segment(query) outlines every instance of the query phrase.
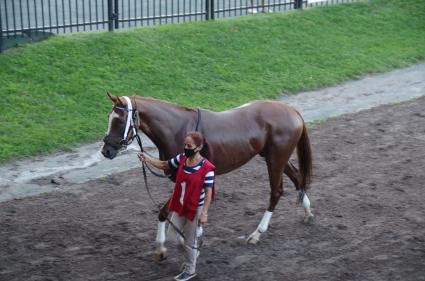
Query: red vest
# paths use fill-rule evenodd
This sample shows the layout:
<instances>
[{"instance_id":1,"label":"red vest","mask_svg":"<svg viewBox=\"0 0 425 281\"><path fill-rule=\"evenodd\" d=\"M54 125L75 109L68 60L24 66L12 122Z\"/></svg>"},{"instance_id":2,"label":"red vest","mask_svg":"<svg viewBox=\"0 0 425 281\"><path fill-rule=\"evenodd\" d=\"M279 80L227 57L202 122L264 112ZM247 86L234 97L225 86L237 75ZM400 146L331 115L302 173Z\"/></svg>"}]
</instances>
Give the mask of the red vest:
<instances>
[{"instance_id":1,"label":"red vest","mask_svg":"<svg viewBox=\"0 0 425 281\"><path fill-rule=\"evenodd\" d=\"M191 174L188 174L183 171L183 166L187 158L186 156L182 155L177 172L176 181L172 197L169 204L169 210L176 212L179 216L184 216L192 222L196 214L198 208L200 197L207 173L211 171L215 170L215 166L206 159L199 170ZM214 197L214 185L212 191Z\"/></svg>"}]
</instances>

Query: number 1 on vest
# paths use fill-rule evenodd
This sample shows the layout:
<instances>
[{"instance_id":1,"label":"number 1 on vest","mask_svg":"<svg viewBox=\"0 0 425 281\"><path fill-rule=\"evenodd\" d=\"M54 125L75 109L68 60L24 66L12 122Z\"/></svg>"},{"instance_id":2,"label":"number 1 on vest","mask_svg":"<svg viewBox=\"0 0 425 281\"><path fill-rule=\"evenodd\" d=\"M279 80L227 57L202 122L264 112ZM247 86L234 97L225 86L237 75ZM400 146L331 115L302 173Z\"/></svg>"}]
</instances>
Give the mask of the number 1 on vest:
<instances>
[{"instance_id":1,"label":"number 1 on vest","mask_svg":"<svg viewBox=\"0 0 425 281\"><path fill-rule=\"evenodd\" d=\"M183 204L183 203L186 187L186 182L181 182L182 192L181 190L180 202L182 206Z\"/></svg>"}]
</instances>

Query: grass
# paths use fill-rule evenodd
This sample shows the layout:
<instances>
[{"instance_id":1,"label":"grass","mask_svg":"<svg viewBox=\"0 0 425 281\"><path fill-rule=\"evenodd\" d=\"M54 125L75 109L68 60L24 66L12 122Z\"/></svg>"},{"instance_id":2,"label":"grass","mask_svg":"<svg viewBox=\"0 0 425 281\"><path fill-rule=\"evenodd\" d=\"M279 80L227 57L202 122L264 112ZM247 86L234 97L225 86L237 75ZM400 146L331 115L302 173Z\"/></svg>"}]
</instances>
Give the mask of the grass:
<instances>
[{"instance_id":1,"label":"grass","mask_svg":"<svg viewBox=\"0 0 425 281\"><path fill-rule=\"evenodd\" d=\"M193 107L199 106L214 110L223 110L254 99L275 98L284 93L292 93L332 85L348 79L358 78L368 73L381 71L410 64L425 58L425 1L372 0L367 2L240 18L233 19L159 26L108 33L77 34L53 37L45 41L9 50L0 55L0 163L12 159L69 148L77 144L100 139L106 130L110 103L105 94L106 90L121 95L140 95L154 97Z\"/></svg>"}]
</instances>

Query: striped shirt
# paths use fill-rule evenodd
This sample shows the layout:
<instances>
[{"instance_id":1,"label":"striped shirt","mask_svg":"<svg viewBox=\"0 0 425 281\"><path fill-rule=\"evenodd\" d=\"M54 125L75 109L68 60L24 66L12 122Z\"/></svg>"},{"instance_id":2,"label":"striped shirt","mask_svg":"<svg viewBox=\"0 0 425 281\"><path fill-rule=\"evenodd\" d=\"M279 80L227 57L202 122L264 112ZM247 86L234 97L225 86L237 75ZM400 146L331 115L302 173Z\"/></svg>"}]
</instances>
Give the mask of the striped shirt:
<instances>
[{"instance_id":1,"label":"striped shirt","mask_svg":"<svg viewBox=\"0 0 425 281\"><path fill-rule=\"evenodd\" d=\"M198 206L202 206L204 205L205 197L205 188L212 188L214 184L214 178L215 176L214 171L211 171L206 174L203 187L202 189ZM199 170L203 164L205 160L206 159L202 159L198 164L192 167L186 166L185 162L183 166L183 171L188 174L191 174ZM184 154L179 154L169 160L168 161L168 165L170 169L174 169L178 168L181 158Z\"/></svg>"}]
</instances>

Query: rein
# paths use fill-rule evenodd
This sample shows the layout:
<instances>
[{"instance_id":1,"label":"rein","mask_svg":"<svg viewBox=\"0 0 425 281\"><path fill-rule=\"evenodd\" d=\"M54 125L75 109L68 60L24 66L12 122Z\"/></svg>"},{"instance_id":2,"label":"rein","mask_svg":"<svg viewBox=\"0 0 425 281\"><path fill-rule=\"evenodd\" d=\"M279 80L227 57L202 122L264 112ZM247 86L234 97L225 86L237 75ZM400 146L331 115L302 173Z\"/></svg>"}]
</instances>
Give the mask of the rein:
<instances>
[{"instance_id":1,"label":"rein","mask_svg":"<svg viewBox=\"0 0 425 281\"><path fill-rule=\"evenodd\" d=\"M201 115L200 108L197 108L197 118L198 116L197 121L197 123L195 129L196 133L198 131L200 122L201 120Z\"/></svg>"}]
</instances>

